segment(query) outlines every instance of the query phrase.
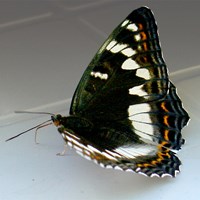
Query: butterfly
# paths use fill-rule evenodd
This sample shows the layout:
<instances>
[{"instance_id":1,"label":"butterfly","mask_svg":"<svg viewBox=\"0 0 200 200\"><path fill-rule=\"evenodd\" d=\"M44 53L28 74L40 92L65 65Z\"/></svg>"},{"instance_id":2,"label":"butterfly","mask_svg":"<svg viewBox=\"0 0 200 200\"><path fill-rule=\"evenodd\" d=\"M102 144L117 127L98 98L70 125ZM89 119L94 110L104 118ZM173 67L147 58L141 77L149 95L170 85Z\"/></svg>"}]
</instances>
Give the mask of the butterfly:
<instances>
[{"instance_id":1,"label":"butterfly","mask_svg":"<svg viewBox=\"0 0 200 200\"><path fill-rule=\"evenodd\" d=\"M98 51L84 73L73 96L70 111L70 115L66 117L60 115L52 116L52 120L68 145L76 149L77 152L86 158L94 161L104 167L136 172L150 177L155 176L162 177L168 175L174 177L180 170L181 162L175 154L175 151L180 149L184 141L181 134L181 130L188 122L189 116L182 106L182 103L176 92L176 88L168 77L167 68L163 58L159 41L156 23L153 14L149 8L142 7L133 11L111 34Z\"/></svg>"},{"instance_id":2,"label":"butterfly","mask_svg":"<svg viewBox=\"0 0 200 200\"><path fill-rule=\"evenodd\" d=\"M157 27L152 11L146 7L142 7L133 11L111 34L98 51L84 73L79 83L72 99L69 116L52 115L51 119L67 144L72 147L80 154L86 158L93 161L103 167L118 169L125 171L131 171L151 177L156 176L161 177L168 176L175 177L180 170L181 160L175 155L184 143L181 133L181 129L186 125L189 119L189 115L184 109L181 101L177 94L175 85L169 80L166 65L162 56L161 48L159 42Z\"/></svg>"}]
</instances>

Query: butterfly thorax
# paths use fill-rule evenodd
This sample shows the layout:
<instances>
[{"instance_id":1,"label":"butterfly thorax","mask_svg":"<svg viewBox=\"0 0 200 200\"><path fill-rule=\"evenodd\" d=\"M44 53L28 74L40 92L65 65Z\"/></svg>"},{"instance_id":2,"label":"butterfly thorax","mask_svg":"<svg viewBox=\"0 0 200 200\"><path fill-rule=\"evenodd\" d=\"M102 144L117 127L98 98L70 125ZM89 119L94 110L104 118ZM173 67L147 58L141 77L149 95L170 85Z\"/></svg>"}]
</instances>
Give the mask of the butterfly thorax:
<instances>
[{"instance_id":1,"label":"butterfly thorax","mask_svg":"<svg viewBox=\"0 0 200 200\"><path fill-rule=\"evenodd\" d=\"M79 130L82 130L82 132L88 131L89 133L92 130L93 124L88 120L82 117L74 116L63 116L59 114L58 115L52 116L52 120L55 126L61 131L58 132L60 132L67 127L68 131L73 132L79 132Z\"/></svg>"}]
</instances>

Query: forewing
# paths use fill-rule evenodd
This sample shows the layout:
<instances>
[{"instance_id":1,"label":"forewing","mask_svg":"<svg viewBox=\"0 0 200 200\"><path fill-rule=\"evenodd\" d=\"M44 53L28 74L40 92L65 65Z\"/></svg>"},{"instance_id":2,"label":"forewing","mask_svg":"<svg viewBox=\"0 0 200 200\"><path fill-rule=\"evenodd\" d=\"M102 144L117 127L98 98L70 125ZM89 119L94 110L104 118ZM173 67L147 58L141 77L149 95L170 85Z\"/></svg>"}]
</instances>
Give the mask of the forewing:
<instances>
[{"instance_id":1,"label":"forewing","mask_svg":"<svg viewBox=\"0 0 200 200\"><path fill-rule=\"evenodd\" d=\"M127 110L129 105L152 101L162 98L167 94L168 88L168 78L166 66L162 56L161 50L158 38L157 27L152 12L147 7L142 7L132 12L113 32L101 47L84 73L80 81L73 98L71 107L70 114L79 114L94 118L93 114L98 112L98 117L101 118L103 114L105 120L117 119L120 113L120 117L127 117Z\"/></svg>"}]
</instances>

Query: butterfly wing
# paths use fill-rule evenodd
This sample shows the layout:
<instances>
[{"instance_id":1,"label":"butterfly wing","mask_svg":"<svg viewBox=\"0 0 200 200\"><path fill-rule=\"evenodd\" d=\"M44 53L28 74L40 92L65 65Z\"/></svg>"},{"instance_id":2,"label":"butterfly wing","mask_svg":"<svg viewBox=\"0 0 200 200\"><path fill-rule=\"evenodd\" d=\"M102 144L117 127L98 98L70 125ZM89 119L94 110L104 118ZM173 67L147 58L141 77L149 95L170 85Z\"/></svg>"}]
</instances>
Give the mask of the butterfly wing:
<instances>
[{"instance_id":1,"label":"butterfly wing","mask_svg":"<svg viewBox=\"0 0 200 200\"><path fill-rule=\"evenodd\" d=\"M152 13L147 7L143 7L132 12L113 32L108 38L99 50L84 73L80 81L73 98L71 107L70 114L79 114L84 115L85 113L90 114L94 113L94 109L97 113L101 113L107 118L116 118L120 115L132 104L137 104L143 102L147 102L161 98L167 94L168 88L168 78L166 65L162 57L161 49L159 43L156 24ZM108 111L113 114L110 116L108 115Z\"/></svg>"},{"instance_id":2,"label":"butterfly wing","mask_svg":"<svg viewBox=\"0 0 200 200\"><path fill-rule=\"evenodd\" d=\"M113 32L99 50L90 64L84 73L74 95L70 111L73 120L73 116L78 116L79 120L69 123L70 119L60 130L66 142L76 148L78 152L87 157L106 167L119 168L123 170L130 170L150 176L162 176L166 175L175 176L179 169L181 162L170 149L178 150L184 142L181 135L181 129L185 126L189 119L187 112L183 109L181 101L176 92L176 88L168 79L167 69L164 61L162 55L158 37L157 28L152 12L147 7L142 7L132 12ZM88 130L85 121L85 119L93 123L93 128ZM84 124L85 130L81 124Z\"/></svg>"}]
</instances>

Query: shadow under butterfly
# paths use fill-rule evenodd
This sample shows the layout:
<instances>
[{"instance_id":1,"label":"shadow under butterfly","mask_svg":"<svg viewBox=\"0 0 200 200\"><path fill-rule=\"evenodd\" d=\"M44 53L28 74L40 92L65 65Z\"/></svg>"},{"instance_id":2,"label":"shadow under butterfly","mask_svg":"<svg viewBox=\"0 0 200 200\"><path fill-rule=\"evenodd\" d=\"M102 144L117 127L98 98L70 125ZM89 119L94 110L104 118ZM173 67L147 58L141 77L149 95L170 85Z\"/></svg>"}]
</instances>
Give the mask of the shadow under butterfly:
<instances>
[{"instance_id":1,"label":"shadow under butterfly","mask_svg":"<svg viewBox=\"0 0 200 200\"><path fill-rule=\"evenodd\" d=\"M182 103L176 92L176 88L168 78L167 67L163 59L157 31L157 26L151 10L146 7L142 7L133 11L111 34L98 51L93 59L85 71L79 83L72 100L69 116L53 115L50 120L19 134L7 140L10 140L34 128L40 128L49 124L50 121L56 125L66 143L86 158L94 161L104 167L136 172L151 177L156 176L161 177L168 176L175 177L180 170L181 161L176 157L175 152L180 149L184 141L181 134L181 129L186 125L189 120L189 116L182 106Z\"/></svg>"}]
</instances>

